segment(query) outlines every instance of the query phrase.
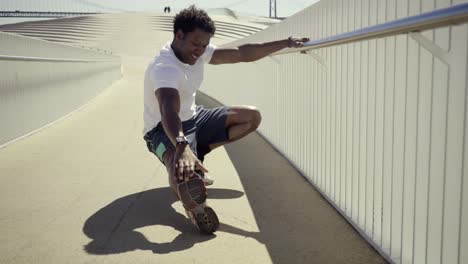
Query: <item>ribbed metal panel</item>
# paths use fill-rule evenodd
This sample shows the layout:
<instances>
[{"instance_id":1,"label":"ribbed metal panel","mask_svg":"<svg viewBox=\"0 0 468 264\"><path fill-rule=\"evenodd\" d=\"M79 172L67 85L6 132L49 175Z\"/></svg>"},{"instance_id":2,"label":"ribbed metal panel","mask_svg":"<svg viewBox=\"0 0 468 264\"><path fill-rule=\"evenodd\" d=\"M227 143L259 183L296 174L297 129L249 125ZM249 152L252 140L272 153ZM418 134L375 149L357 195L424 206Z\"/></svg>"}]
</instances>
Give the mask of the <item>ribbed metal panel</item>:
<instances>
[{"instance_id":1,"label":"ribbed metal panel","mask_svg":"<svg viewBox=\"0 0 468 264\"><path fill-rule=\"evenodd\" d=\"M468 182L466 169L468 148L467 101L468 25L464 24L414 33L356 42L313 50L306 55L296 53L276 56L247 64L212 66L208 67L203 91L228 105L249 104L258 106L263 114L263 122L259 130L279 151L283 153L366 238L394 263L468 263ZM445 0L429 1L390 0L384 1L360 0L323 0L279 24L239 41L228 44L235 46L243 43L268 41L291 36L309 36L314 40L466 2Z\"/></svg>"},{"instance_id":2,"label":"ribbed metal panel","mask_svg":"<svg viewBox=\"0 0 468 264\"><path fill-rule=\"evenodd\" d=\"M76 110L88 102L112 82L121 78L121 63L119 57L64 45L56 44L41 40L4 33L0 33L0 70L1 74L0 85L0 147L44 126Z\"/></svg>"}]
</instances>

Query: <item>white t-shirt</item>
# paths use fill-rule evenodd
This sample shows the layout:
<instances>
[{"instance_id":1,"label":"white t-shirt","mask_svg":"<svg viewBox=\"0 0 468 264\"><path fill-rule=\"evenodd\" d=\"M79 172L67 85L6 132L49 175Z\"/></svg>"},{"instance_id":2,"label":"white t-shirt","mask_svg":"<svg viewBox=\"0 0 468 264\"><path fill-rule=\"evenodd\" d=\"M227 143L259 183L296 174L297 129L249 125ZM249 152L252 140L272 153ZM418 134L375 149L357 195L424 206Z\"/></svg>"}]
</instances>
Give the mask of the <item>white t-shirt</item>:
<instances>
[{"instance_id":1,"label":"white t-shirt","mask_svg":"<svg viewBox=\"0 0 468 264\"><path fill-rule=\"evenodd\" d=\"M171 43L167 43L161 50L159 55L149 64L145 74L144 83L144 128L143 133L145 134L155 127L161 120L161 116L157 99L154 92L161 87L174 88L178 90L180 98L181 106L179 114L181 121L185 121L194 116L196 107L195 102L196 91L200 88L203 79L204 65L210 62L216 47L211 44L208 45L203 55L199 57L195 64L191 65L183 63L176 57L171 47Z\"/></svg>"}]
</instances>

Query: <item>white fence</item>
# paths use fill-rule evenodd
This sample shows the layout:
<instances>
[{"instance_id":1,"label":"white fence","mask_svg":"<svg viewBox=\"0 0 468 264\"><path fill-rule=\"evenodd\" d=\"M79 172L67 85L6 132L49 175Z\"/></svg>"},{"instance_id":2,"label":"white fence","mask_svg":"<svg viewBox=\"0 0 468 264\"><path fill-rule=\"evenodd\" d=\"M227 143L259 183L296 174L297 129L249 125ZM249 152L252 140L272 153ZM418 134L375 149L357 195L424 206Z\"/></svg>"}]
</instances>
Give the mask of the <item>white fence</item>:
<instances>
[{"instance_id":1,"label":"white fence","mask_svg":"<svg viewBox=\"0 0 468 264\"><path fill-rule=\"evenodd\" d=\"M409 35L405 34L318 49L306 55L298 54L279 55L253 63L208 67L203 91L226 105L245 104L255 105L262 111L263 121L259 131L302 172L322 193L382 254L395 263L468 263L468 180L467 176L468 154L468 112L467 89L468 25L462 24ZM261 42L294 36L305 36L318 39L458 4L466 1L436 0L432 1L394 0L379 1L369 0L323 0L283 22L251 36L227 45L235 46L251 42Z\"/></svg>"},{"instance_id":2,"label":"white fence","mask_svg":"<svg viewBox=\"0 0 468 264\"><path fill-rule=\"evenodd\" d=\"M15 139L38 129L56 120L77 109L86 103L114 81L121 78L121 63L119 57L73 47L0 32L0 147Z\"/></svg>"}]
</instances>

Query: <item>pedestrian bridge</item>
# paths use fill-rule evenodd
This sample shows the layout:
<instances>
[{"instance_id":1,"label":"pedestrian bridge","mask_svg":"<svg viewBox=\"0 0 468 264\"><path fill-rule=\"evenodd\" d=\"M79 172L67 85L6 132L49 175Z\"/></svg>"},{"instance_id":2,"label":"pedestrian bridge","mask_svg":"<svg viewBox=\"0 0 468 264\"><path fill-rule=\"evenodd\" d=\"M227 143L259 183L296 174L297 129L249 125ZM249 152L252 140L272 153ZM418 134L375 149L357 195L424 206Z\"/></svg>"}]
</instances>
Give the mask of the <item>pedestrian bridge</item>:
<instances>
[{"instance_id":1,"label":"pedestrian bridge","mask_svg":"<svg viewBox=\"0 0 468 264\"><path fill-rule=\"evenodd\" d=\"M143 73L159 48L172 38L167 22L171 18L161 14L116 13L0 26L0 67L2 74L0 93L0 197L1 263L187 263L468 263L467 172L467 69L468 47L467 4L462 1L346 1L332 0L320 2L279 23L253 17L213 15L221 34L211 39L215 45L227 47L297 36L308 36L313 40L302 50L285 50L257 62L207 67L198 103L209 106L246 104L258 106L264 119L257 133L209 154L205 163L216 183L209 191L210 203L220 216L221 228L214 236L200 236L185 218L183 210L168 187L165 169L146 149L141 133Z\"/></svg>"}]
</instances>

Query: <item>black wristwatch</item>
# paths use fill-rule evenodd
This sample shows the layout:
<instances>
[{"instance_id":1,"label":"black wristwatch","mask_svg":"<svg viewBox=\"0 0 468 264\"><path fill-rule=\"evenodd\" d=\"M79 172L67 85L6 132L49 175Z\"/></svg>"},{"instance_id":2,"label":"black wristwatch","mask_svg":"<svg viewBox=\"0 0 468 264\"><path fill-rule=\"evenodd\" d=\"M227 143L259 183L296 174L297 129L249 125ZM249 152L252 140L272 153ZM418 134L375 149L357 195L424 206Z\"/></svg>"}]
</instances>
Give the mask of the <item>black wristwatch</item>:
<instances>
[{"instance_id":1,"label":"black wristwatch","mask_svg":"<svg viewBox=\"0 0 468 264\"><path fill-rule=\"evenodd\" d=\"M184 144L188 144L188 141L186 137L184 136L178 136L177 135L176 140L177 145Z\"/></svg>"}]
</instances>

